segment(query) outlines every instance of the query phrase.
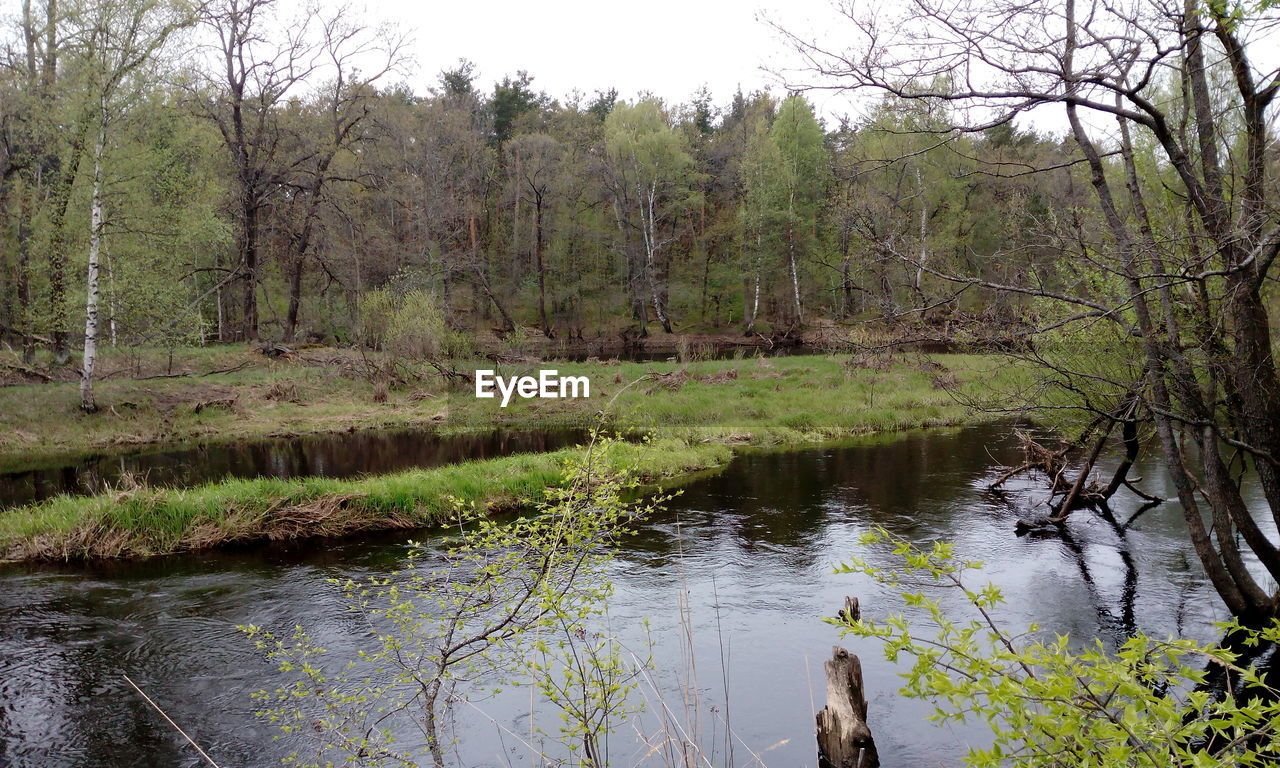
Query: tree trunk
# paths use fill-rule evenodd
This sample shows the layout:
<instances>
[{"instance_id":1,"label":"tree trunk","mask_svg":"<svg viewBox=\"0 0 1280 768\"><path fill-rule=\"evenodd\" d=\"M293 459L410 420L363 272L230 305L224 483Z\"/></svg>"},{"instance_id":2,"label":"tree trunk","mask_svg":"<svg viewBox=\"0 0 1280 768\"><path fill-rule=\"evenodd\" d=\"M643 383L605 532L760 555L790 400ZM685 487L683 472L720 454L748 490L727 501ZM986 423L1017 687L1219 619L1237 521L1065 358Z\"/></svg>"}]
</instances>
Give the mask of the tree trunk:
<instances>
[{"instance_id":1,"label":"tree trunk","mask_svg":"<svg viewBox=\"0 0 1280 768\"><path fill-rule=\"evenodd\" d=\"M290 278L290 295L284 334L285 340L296 341L297 324L301 299L302 286L305 267L305 257L304 253L297 253L295 259Z\"/></svg>"},{"instance_id":2,"label":"tree trunk","mask_svg":"<svg viewBox=\"0 0 1280 768\"><path fill-rule=\"evenodd\" d=\"M50 222L49 263L49 287L54 363L58 365L64 364L71 358L68 343L68 331L69 319L66 295L67 269L67 252L65 220L75 179L78 172L90 121L87 114L79 120L73 134L67 164L56 172L50 202L51 213Z\"/></svg>"},{"instance_id":3,"label":"tree trunk","mask_svg":"<svg viewBox=\"0 0 1280 768\"><path fill-rule=\"evenodd\" d=\"M534 201L535 205L535 235L534 250L538 281L539 301L539 314L543 335L549 339L553 336L547 318L545 296L545 275L543 245L543 202L541 194L537 194Z\"/></svg>"},{"instance_id":4,"label":"tree trunk","mask_svg":"<svg viewBox=\"0 0 1280 768\"><path fill-rule=\"evenodd\" d=\"M816 715L818 752L819 768L879 768L878 755L871 732L866 722L867 707L859 658L840 646L834 646L832 656L824 665L826 680L826 706Z\"/></svg>"},{"instance_id":5,"label":"tree trunk","mask_svg":"<svg viewBox=\"0 0 1280 768\"><path fill-rule=\"evenodd\" d=\"M918 166L915 171L917 191L920 201L919 226L919 252L917 266L913 281L913 289L920 301L922 309L927 305L922 288L922 282L925 271L925 267L928 255L927 242L927 209L925 203L925 192L920 171Z\"/></svg>"},{"instance_id":6,"label":"tree trunk","mask_svg":"<svg viewBox=\"0 0 1280 768\"><path fill-rule=\"evenodd\" d=\"M669 334L673 333L672 325L667 315L662 295L659 290L656 276L658 249L655 213L657 190L651 186L642 198L645 202L647 210L642 211L642 233L644 237L645 258L644 273L656 319L660 322L665 332Z\"/></svg>"},{"instance_id":7,"label":"tree trunk","mask_svg":"<svg viewBox=\"0 0 1280 768\"><path fill-rule=\"evenodd\" d=\"M754 286L753 295L750 306L750 311L745 330L743 335L749 337L756 333L755 325L758 317L760 303L761 283L761 273L759 259L759 252L754 262L754 268L753 272L754 282ZM760 235L757 232L757 247L762 247Z\"/></svg>"},{"instance_id":8,"label":"tree trunk","mask_svg":"<svg viewBox=\"0 0 1280 768\"><path fill-rule=\"evenodd\" d=\"M477 280L477 284L483 293L497 310L502 318L504 331L509 332L516 330L516 325L499 299L491 287L483 269L478 266L474 270Z\"/></svg>"},{"instance_id":9,"label":"tree trunk","mask_svg":"<svg viewBox=\"0 0 1280 768\"><path fill-rule=\"evenodd\" d=\"M103 206L102 197L103 175L102 165L106 135L106 115L102 114L94 151L90 232L88 257L85 335L80 387L81 409L87 413L94 413L97 409L92 388L97 349L99 289L99 264L103 227Z\"/></svg>"},{"instance_id":10,"label":"tree trunk","mask_svg":"<svg viewBox=\"0 0 1280 768\"><path fill-rule=\"evenodd\" d=\"M23 190L24 194L20 196L20 210L18 228L18 260L17 283L18 312L22 336L22 357L25 365L30 366L35 365L35 340L31 331L32 315L30 280L30 251L32 202L27 190Z\"/></svg>"},{"instance_id":11,"label":"tree trunk","mask_svg":"<svg viewBox=\"0 0 1280 768\"><path fill-rule=\"evenodd\" d=\"M108 308L109 314L108 322L110 343L112 348L118 347L118 339L117 316L113 263L108 254L104 253L102 259L105 264L107 275ZM203 346L204 340L203 318L201 324L201 343Z\"/></svg>"},{"instance_id":12,"label":"tree trunk","mask_svg":"<svg viewBox=\"0 0 1280 768\"><path fill-rule=\"evenodd\" d=\"M1170 386L1194 417L1205 412L1197 381L1181 360L1181 355L1162 348L1150 311L1144 288L1136 272L1136 246L1124 218L1119 214L1099 152L1080 122L1075 102L1067 101L1067 114L1072 133L1090 167L1092 185L1118 252L1144 346L1153 417L1170 474L1178 494L1193 547L1217 593L1235 615L1274 611L1274 603L1245 567L1235 543L1227 497L1239 489L1225 487L1211 488L1204 496L1210 508L1213 536L1206 528L1195 490L1196 481L1190 476L1188 457L1174 434L1174 423L1169 414L1176 412L1170 397ZM1072 66L1076 47L1075 0L1067 0L1065 5L1066 43L1063 61L1068 95L1079 89L1079 81ZM1205 442L1197 432L1194 436L1202 452L1213 452L1210 463L1218 459L1216 441Z\"/></svg>"},{"instance_id":13,"label":"tree trunk","mask_svg":"<svg viewBox=\"0 0 1280 768\"><path fill-rule=\"evenodd\" d=\"M444 752L444 746L440 737L437 709L439 696L442 686L440 679L436 676L427 686L423 707L424 711L424 729L432 762L433 768L446 768Z\"/></svg>"},{"instance_id":14,"label":"tree trunk","mask_svg":"<svg viewBox=\"0 0 1280 768\"><path fill-rule=\"evenodd\" d=\"M851 241L850 234L846 228L842 233L842 264L841 275L842 301L840 315L842 319L847 319L853 314L854 306L854 301L851 278L851 260L850 253Z\"/></svg>"},{"instance_id":15,"label":"tree trunk","mask_svg":"<svg viewBox=\"0 0 1280 768\"><path fill-rule=\"evenodd\" d=\"M795 226L794 199L795 194L793 190L789 199L789 215L787 233L787 241L789 270L792 283L796 325L799 326L803 325L803 314L797 268Z\"/></svg>"},{"instance_id":16,"label":"tree trunk","mask_svg":"<svg viewBox=\"0 0 1280 768\"><path fill-rule=\"evenodd\" d=\"M243 292L242 334L245 341L257 341L259 334L258 308L256 295L258 278L258 212L257 205L251 201L246 201L243 208L243 228L241 245Z\"/></svg>"}]
</instances>

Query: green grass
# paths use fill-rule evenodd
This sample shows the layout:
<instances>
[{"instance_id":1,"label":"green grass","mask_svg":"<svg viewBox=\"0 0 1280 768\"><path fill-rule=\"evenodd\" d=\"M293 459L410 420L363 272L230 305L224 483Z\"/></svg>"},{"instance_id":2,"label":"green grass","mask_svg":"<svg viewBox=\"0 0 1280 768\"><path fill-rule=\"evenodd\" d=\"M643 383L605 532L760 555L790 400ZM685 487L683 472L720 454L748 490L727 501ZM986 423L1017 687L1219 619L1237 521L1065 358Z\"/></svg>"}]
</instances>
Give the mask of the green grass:
<instances>
[{"instance_id":1,"label":"green grass","mask_svg":"<svg viewBox=\"0 0 1280 768\"><path fill-rule=\"evenodd\" d=\"M596 424L604 411L611 426L647 431L654 444L617 447L613 460L633 464L647 479L670 478L724 465L735 450L750 447L790 446L915 428L974 423L991 417L966 405L967 399L1017 391L1031 385L1029 372L990 356L941 355L859 367L835 357L816 356L675 363L577 363L505 366L498 372L506 377L554 367L563 375L586 375L592 380L590 400L516 400L506 409L493 400L476 400L471 390L404 388L375 403L371 385L322 368L294 365L240 372L212 384L238 397L235 406L201 409L173 406L157 429L175 439L213 436L230 439L362 426L410 426L425 423L442 432ZM0 514L0 559L76 560L100 557L136 557L198 549L232 542L348 533L381 528L428 527L442 523L453 497L494 509L532 504L560 479L569 451L489 460L361 479L229 480L188 489L142 489L85 497L64 497ZM56 385L0 389L0 419L69 441L70 452L148 422L141 404L125 418L118 405L110 414L79 415ZM174 403L191 394L192 380L168 379L149 382L110 382L136 401L149 391L157 402ZM16 408L16 389L42 395L41 408ZM266 396L284 389L289 398ZM211 376L194 384L209 387Z\"/></svg>"},{"instance_id":2,"label":"green grass","mask_svg":"<svg viewBox=\"0 0 1280 768\"><path fill-rule=\"evenodd\" d=\"M152 556L242 542L310 536L337 536L364 530L434 527L451 520L457 501L490 510L521 508L542 499L547 489L564 483L567 461L580 457L585 449L568 449L544 454L522 455L352 480L321 478L281 479L235 479L183 489L141 489L89 497L62 497L0 514L0 560L77 561L98 558ZM669 439L638 444L614 443L602 454L607 466L615 470L628 469L647 482L721 466L733 456L729 448L715 443L691 444Z\"/></svg>"},{"instance_id":3,"label":"green grass","mask_svg":"<svg viewBox=\"0 0 1280 768\"><path fill-rule=\"evenodd\" d=\"M999 358L976 355L940 355L902 360L884 370L847 365L843 357L809 356L698 362L691 363L551 364L507 367L500 375L533 374L540 368L554 367L563 375L585 375L591 379L591 402L564 400L515 400L506 408L499 408L494 400L476 400L471 393L456 393L448 399L449 418L443 423L453 430L493 424L528 426L556 423L574 424L606 408L612 424L678 437L764 444L804 443L882 431L971 423L986 418L968 405L970 399L1026 388L1029 376ZM645 378L656 374L680 379Z\"/></svg>"},{"instance_id":4,"label":"green grass","mask_svg":"<svg viewBox=\"0 0 1280 768\"><path fill-rule=\"evenodd\" d=\"M763 443L807 441L875 431L971 421L972 413L952 396L1019 385L1016 369L991 356L933 355L960 383L953 393L936 386L940 371L906 358L887 370L847 367L842 359L817 356L694 362L682 367L674 363L569 363L499 367L500 375L531 373L542 367L556 367L563 375L586 375L592 380L591 400L517 401L502 410L493 400L477 401L469 388L450 388L434 377L383 390L345 365L329 362L339 353L325 349L302 351L307 360L272 362L247 347L196 350L175 364L175 369L197 373L245 364L244 369L217 375L143 380L113 378L97 383L98 414L80 412L77 385L72 382L0 387L0 473L72 461L86 455L178 446L193 442L222 442L370 428L428 427L446 432L508 427L582 426L594 423L598 412L617 396L609 411L617 424ZM683 370L693 378L673 388L637 378ZM456 363L460 371L493 366L492 362ZM705 381L717 375L738 377L727 381Z\"/></svg>"}]
</instances>

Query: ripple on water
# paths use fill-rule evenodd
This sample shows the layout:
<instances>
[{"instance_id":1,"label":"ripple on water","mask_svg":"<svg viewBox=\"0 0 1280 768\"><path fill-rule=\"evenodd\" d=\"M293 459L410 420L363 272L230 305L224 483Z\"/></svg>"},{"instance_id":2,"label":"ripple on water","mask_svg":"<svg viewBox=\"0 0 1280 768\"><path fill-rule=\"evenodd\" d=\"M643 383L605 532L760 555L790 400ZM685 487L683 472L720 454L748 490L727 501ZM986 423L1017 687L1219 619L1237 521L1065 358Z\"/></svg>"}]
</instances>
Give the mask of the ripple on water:
<instances>
[{"instance_id":1,"label":"ripple on water","mask_svg":"<svg viewBox=\"0 0 1280 768\"><path fill-rule=\"evenodd\" d=\"M861 548L857 537L875 524L918 541L950 539L964 556L988 563L980 578L998 583L1009 601L1000 614L1014 627L1034 621L1082 640L1120 638L1132 626L1152 633L1205 632L1215 601L1186 550L1179 511L1172 503L1151 512L1123 537L1090 514L1072 516L1069 540L1014 537L1013 522L1036 499L1034 483L1014 483L1014 505L1000 503L984 492L997 462L1017 459L1016 447L1001 428L983 428L833 449L739 456L723 473L689 484L663 514L641 524L615 562L611 627L637 650L651 640L659 681L679 703L680 673L689 660L678 606L686 600L704 725L715 722L710 706L724 714L722 664L728 667L732 720L737 736L756 750L778 744L765 757L773 767L812 764L812 715L822 696L821 664L840 637L826 622L848 594L860 597L865 615L881 617L905 609L892 593L858 575L834 575L833 566L855 554L885 563L885 548ZM191 753L122 680L127 673L225 766L275 766L292 742L272 740L273 732L254 717L249 692L281 682L271 665L257 655L235 625L253 623L284 633L303 623L335 659L349 655L368 638L327 579L384 573L395 566L405 534L159 559L92 574L44 569L7 569L0 592L0 763L49 767L197 765ZM858 647L871 696L870 719L886 765L956 763L967 742L982 740L981 729L937 729L925 724L928 706L897 697L900 668L883 660L877 649ZM460 711L455 725L462 764L472 766L527 763L511 734L529 735L527 692L507 692ZM1146 464L1135 473L1158 479L1159 467ZM630 755L633 745L622 738L615 747ZM540 722L554 724L554 715L543 710ZM1133 511L1123 499L1118 515Z\"/></svg>"}]
</instances>

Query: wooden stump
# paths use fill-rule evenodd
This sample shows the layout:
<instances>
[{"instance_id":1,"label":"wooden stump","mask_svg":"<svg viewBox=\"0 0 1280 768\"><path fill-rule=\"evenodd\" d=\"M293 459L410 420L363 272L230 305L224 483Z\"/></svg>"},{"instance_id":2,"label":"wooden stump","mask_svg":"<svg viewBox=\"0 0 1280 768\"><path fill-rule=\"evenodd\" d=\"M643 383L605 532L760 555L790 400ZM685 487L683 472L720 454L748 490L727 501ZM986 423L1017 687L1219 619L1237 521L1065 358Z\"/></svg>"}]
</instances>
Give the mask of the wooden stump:
<instances>
[{"instance_id":1,"label":"wooden stump","mask_svg":"<svg viewBox=\"0 0 1280 768\"><path fill-rule=\"evenodd\" d=\"M860 620L860 609L859 598L848 596L845 599L844 608L839 611L837 616L840 620L848 622L856 622Z\"/></svg>"},{"instance_id":2,"label":"wooden stump","mask_svg":"<svg viewBox=\"0 0 1280 768\"><path fill-rule=\"evenodd\" d=\"M834 646L831 660L824 662L827 695L826 706L816 715L819 768L878 768L879 760L870 729L866 723L867 705L864 693L861 667L858 657L839 646Z\"/></svg>"}]
</instances>

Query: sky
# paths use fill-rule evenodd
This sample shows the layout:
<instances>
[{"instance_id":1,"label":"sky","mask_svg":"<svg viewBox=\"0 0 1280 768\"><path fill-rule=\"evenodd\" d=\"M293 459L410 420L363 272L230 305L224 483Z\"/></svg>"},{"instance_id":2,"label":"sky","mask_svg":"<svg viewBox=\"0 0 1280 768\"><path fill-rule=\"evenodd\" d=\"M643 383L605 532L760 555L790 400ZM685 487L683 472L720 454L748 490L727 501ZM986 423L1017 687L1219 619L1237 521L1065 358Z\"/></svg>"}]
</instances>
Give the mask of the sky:
<instances>
[{"instance_id":1,"label":"sky","mask_svg":"<svg viewBox=\"0 0 1280 768\"><path fill-rule=\"evenodd\" d=\"M465 58L476 64L479 88L489 93L495 81L524 69L534 78L533 87L563 101L575 88L589 98L596 91L616 87L622 99L630 100L650 92L673 104L689 103L699 87L708 87L717 106L727 105L737 90L771 89L775 94L785 93L785 72L804 68L797 55L771 21L802 38L817 40L838 49L851 23L836 10L836 3L883 10L900 0L636 0L629 2L597 0L365 0L368 22L386 21L410 37L413 62L405 79L415 91L424 92L437 82L438 73ZM816 90L806 94L830 127L843 115L857 116L868 101L840 91ZM1067 132L1065 113L1057 105L1037 109L1018 118L1018 125L1057 135ZM1272 37L1250 41L1251 54L1268 69L1280 62L1280 48ZM811 79L811 75L793 74L793 81ZM1111 130L1109 120L1098 130Z\"/></svg>"},{"instance_id":2,"label":"sky","mask_svg":"<svg viewBox=\"0 0 1280 768\"><path fill-rule=\"evenodd\" d=\"M781 36L761 19L762 13L796 31L810 30L816 22L835 18L830 0L755 1L751 0L643 0L625 3L596 0L450 0L386 0L369 6L371 16L383 18L413 33L416 70L429 80L462 57L475 62L485 91L504 75L526 69L534 78L534 87L561 99L575 87L590 96L595 90L617 88L622 99L633 99L645 90L674 103L686 103L700 86L710 87L715 103L726 104L740 85L747 92L770 85L782 92L777 78L764 72L761 67L785 67L793 61ZM836 98L837 113L846 110Z\"/></svg>"}]
</instances>

